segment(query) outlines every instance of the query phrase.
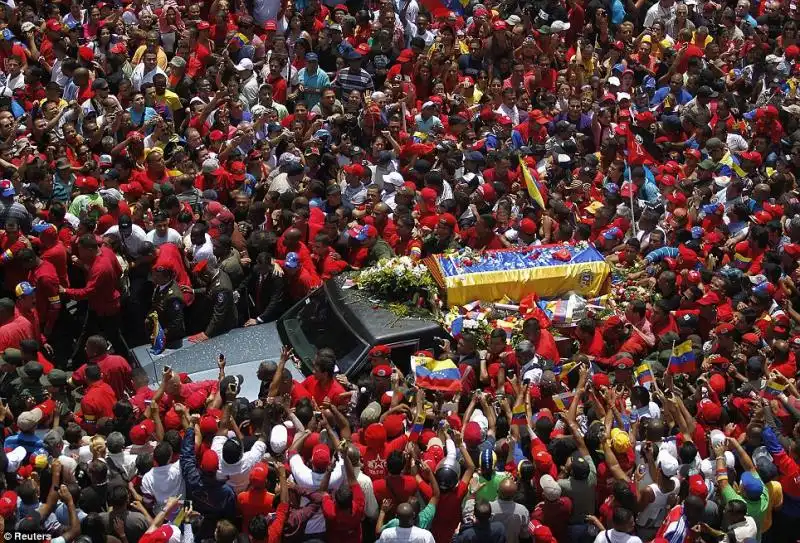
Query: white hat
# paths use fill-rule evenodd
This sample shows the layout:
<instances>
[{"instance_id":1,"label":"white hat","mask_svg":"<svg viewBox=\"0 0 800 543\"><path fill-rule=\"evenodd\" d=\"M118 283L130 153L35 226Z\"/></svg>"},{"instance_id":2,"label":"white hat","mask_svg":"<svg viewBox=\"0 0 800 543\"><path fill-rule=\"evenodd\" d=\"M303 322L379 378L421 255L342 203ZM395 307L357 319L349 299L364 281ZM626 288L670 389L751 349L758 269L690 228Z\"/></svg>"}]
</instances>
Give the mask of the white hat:
<instances>
[{"instance_id":1,"label":"white hat","mask_svg":"<svg viewBox=\"0 0 800 543\"><path fill-rule=\"evenodd\" d=\"M286 450L288 439L288 435L287 428L281 424L272 427L270 435L270 448L274 454L281 454Z\"/></svg>"},{"instance_id":2,"label":"white hat","mask_svg":"<svg viewBox=\"0 0 800 543\"><path fill-rule=\"evenodd\" d=\"M679 468L679 464L677 460L672 455L663 452L658 455L656 464L665 476L670 477L675 476L678 472Z\"/></svg>"},{"instance_id":3,"label":"white hat","mask_svg":"<svg viewBox=\"0 0 800 543\"><path fill-rule=\"evenodd\" d=\"M236 66L236 70L239 71L253 70L254 66L253 61L248 58L242 58Z\"/></svg>"},{"instance_id":4,"label":"white hat","mask_svg":"<svg viewBox=\"0 0 800 543\"><path fill-rule=\"evenodd\" d=\"M440 438L436 437L431 437L433 438L430 438L426 446L427 450L434 446L437 446L443 449L444 449L443 443L442 442Z\"/></svg>"},{"instance_id":5,"label":"white hat","mask_svg":"<svg viewBox=\"0 0 800 543\"><path fill-rule=\"evenodd\" d=\"M385 183L389 183L397 187L403 186L404 182L403 176L398 172L392 172L385 175L384 174L383 179Z\"/></svg>"},{"instance_id":6,"label":"white hat","mask_svg":"<svg viewBox=\"0 0 800 543\"><path fill-rule=\"evenodd\" d=\"M252 107L250 111L253 117L257 117L267 112L267 108L261 104L257 104L253 106Z\"/></svg>"},{"instance_id":7,"label":"white hat","mask_svg":"<svg viewBox=\"0 0 800 543\"><path fill-rule=\"evenodd\" d=\"M683 3L688 6L693 5L697 6L697 0L684 0L684 2Z\"/></svg>"},{"instance_id":8,"label":"white hat","mask_svg":"<svg viewBox=\"0 0 800 543\"><path fill-rule=\"evenodd\" d=\"M615 86L620 86L620 81L618 77L614 76L612 76L607 80L608 85Z\"/></svg>"},{"instance_id":9,"label":"white hat","mask_svg":"<svg viewBox=\"0 0 800 543\"><path fill-rule=\"evenodd\" d=\"M31 22L27 21L21 24L21 30L24 34L34 29L35 25Z\"/></svg>"},{"instance_id":10,"label":"white hat","mask_svg":"<svg viewBox=\"0 0 800 543\"><path fill-rule=\"evenodd\" d=\"M617 94L617 100L620 101L624 99L630 100L631 98L630 94L626 92L620 92L618 93Z\"/></svg>"},{"instance_id":11,"label":"white hat","mask_svg":"<svg viewBox=\"0 0 800 543\"><path fill-rule=\"evenodd\" d=\"M16 472L21 465L28 457L26 449L22 446L18 446L18 447L11 451L5 454L8 460L8 462L5 472L12 473Z\"/></svg>"},{"instance_id":12,"label":"white hat","mask_svg":"<svg viewBox=\"0 0 800 543\"><path fill-rule=\"evenodd\" d=\"M488 420L484 413L483 413L481 409L475 409L470 419L470 422L476 422L480 426L483 433L485 433L488 429Z\"/></svg>"},{"instance_id":13,"label":"white hat","mask_svg":"<svg viewBox=\"0 0 800 543\"><path fill-rule=\"evenodd\" d=\"M432 101L427 101L423 104L422 109L424 109L430 107L434 107L437 105Z\"/></svg>"},{"instance_id":14,"label":"white hat","mask_svg":"<svg viewBox=\"0 0 800 543\"><path fill-rule=\"evenodd\" d=\"M544 474L540 479L540 486L541 486L544 498L549 501L555 501L561 497L561 487L550 474Z\"/></svg>"},{"instance_id":15,"label":"white hat","mask_svg":"<svg viewBox=\"0 0 800 543\"><path fill-rule=\"evenodd\" d=\"M553 22L550 26L551 31L554 33L562 32L570 29L571 23L557 20Z\"/></svg>"},{"instance_id":16,"label":"white hat","mask_svg":"<svg viewBox=\"0 0 800 543\"><path fill-rule=\"evenodd\" d=\"M709 433L712 449L718 445L726 442L726 437L724 433L720 430L713 430Z\"/></svg>"},{"instance_id":17,"label":"white hat","mask_svg":"<svg viewBox=\"0 0 800 543\"><path fill-rule=\"evenodd\" d=\"M202 164L202 173L211 173L218 169L220 165L218 160L214 158L207 158Z\"/></svg>"},{"instance_id":18,"label":"white hat","mask_svg":"<svg viewBox=\"0 0 800 543\"><path fill-rule=\"evenodd\" d=\"M522 21L520 17L516 15L511 15L504 21L510 26L515 26L521 23Z\"/></svg>"}]
</instances>

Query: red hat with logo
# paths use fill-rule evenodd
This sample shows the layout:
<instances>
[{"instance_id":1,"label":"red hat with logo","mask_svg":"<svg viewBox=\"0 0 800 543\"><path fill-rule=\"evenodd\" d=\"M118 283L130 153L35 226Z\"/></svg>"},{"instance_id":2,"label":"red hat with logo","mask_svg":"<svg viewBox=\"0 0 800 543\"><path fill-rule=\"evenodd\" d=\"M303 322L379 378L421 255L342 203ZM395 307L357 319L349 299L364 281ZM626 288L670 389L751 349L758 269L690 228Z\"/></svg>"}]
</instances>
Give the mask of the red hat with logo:
<instances>
[{"instance_id":1,"label":"red hat with logo","mask_svg":"<svg viewBox=\"0 0 800 543\"><path fill-rule=\"evenodd\" d=\"M380 344L382 345L377 345L371 348L368 354L369 357L385 357L390 356L391 350L388 346Z\"/></svg>"},{"instance_id":2,"label":"red hat with logo","mask_svg":"<svg viewBox=\"0 0 800 543\"><path fill-rule=\"evenodd\" d=\"M392 370L391 366L384 364L376 366L372 369L372 375L377 377L384 378L389 378L392 374Z\"/></svg>"},{"instance_id":3,"label":"red hat with logo","mask_svg":"<svg viewBox=\"0 0 800 543\"><path fill-rule=\"evenodd\" d=\"M698 414L703 421L711 423L717 422L721 416L722 412L721 406L711 400L703 399L698 406Z\"/></svg>"},{"instance_id":4,"label":"red hat with logo","mask_svg":"<svg viewBox=\"0 0 800 543\"><path fill-rule=\"evenodd\" d=\"M18 497L14 491L6 490L0 496L0 517L7 518L17 511ZM12 532L8 532L10 536Z\"/></svg>"},{"instance_id":5,"label":"red hat with logo","mask_svg":"<svg viewBox=\"0 0 800 543\"><path fill-rule=\"evenodd\" d=\"M531 235L535 234L537 230L536 224L531 218L525 218L520 221L519 230L526 234Z\"/></svg>"},{"instance_id":6,"label":"red hat with logo","mask_svg":"<svg viewBox=\"0 0 800 543\"><path fill-rule=\"evenodd\" d=\"M360 164L350 164L343 167L344 173L349 174L355 175L359 177L364 177L366 174L365 168Z\"/></svg>"}]
</instances>

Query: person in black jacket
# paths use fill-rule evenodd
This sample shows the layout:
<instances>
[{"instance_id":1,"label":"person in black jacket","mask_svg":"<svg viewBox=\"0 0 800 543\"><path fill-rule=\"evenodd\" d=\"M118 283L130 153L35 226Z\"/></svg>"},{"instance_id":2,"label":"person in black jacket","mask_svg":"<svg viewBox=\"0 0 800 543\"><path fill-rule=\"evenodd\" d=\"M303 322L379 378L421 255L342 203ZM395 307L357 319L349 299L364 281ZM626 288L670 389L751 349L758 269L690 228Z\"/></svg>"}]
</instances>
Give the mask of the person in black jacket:
<instances>
[{"instance_id":1,"label":"person in black jacket","mask_svg":"<svg viewBox=\"0 0 800 543\"><path fill-rule=\"evenodd\" d=\"M186 431L185 435L181 443L180 458L181 471L185 482L187 499L192 500L192 506L194 510L203 515L204 520L200 535L207 538L213 531L219 519L233 519L236 515L236 495L232 488L223 481L217 480L216 476L219 464L219 459L216 453L209 449L204 452L199 467L195 453L195 428L190 425L188 414L185 410L181 410L182 424Z\"/></svg>"},{"instance_id":2,"label":"person in black jacket","mask_svg":"<svg viewBox=\"0 0 800 543\"><path fill-rule=\"evenodd\" d=\"M183 338L186 334L184 315L185 302L180 288L175 280L173 270L165 266L159 266L152 269L152 279L155 286L153 291L152 298L151 310L156 312L159 322L163 328L166 340L166 348L179 348Z\"/></svg>"},{"instance_id":3,"label":"person in black jacket","mask_svg":"<svg viewBox=\"0 0 800 543\"><path fill-rule=\"evenodd\" d=\"M256 259L254 270L243 284L248 296L248 306L250 318L245 322L244 326L250 326L275 321L287 308L285 293L285 279L281 271L276 271L271 255L267 253L260 253Z\"/></svg>"}]
</instances>

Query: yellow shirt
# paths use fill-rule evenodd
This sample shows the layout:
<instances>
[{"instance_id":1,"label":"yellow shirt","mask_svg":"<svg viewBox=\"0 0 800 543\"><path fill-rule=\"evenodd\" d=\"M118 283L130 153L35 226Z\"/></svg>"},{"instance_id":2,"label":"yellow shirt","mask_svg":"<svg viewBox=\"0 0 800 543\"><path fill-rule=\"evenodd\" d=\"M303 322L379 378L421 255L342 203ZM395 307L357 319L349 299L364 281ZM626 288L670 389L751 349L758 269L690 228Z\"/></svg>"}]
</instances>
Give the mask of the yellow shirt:
<instances>
[{"instance_id":1,"label":"yellow shirt","mask_svg":"<svg viewBox=\"0 0 800 543\"><path fill-rule=\"evenodd\" d=\"M155 95L155 100L156 104L161 105L166 105L170 110L173 114L176 111L181 109L182 105L180 99L177 94L167 88L163 96Z\"/></svg>"},{"instance_id":2,"label":"yellow shirt","mask_svg":"<svg viewBox=\"0 0 800 543\"><path fill-rule=\"evenodd\" d=\"M776 481L771 481L766 484L769 497L769 505L764 515L761 529L761 533L766 532L771 526L773 519L773 512L781 507L783 503L783 497L781 484Z\"/></svg>"},{"instance_id":3,"label":"yellow shirt","mask_svg":"<svg viewBox=\"0 0 800 543\"><path fill-rule=\"evenodd\" d=\"M157 53L157 66L166 72L168 65L168 60L163 48L159 46ZM142 58L146 50L146 45L141 45L135 52L132 58L131 62L133 66L138 65L142 60Z\"/></svg>"}]
</instances>

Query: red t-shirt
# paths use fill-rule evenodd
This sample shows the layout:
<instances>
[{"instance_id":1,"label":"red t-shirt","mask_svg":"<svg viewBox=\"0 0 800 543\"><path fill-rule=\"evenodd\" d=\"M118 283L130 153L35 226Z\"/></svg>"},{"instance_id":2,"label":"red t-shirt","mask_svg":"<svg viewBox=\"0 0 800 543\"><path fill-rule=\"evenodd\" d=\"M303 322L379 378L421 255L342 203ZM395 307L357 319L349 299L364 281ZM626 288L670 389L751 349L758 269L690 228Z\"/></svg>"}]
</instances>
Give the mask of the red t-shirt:
<instances>
[{"instance_id":1,"label":"red t-shirt","mask_svg":"<svg viewBox=\"0 0 800 543\"><path fill-rule=\"evenodd\" d=\"M331 379L326 385L319 382L313 374L302 383L305 389L318 404L322 404L326 396L332 403L340 403L339 395L344 393L345 389L334 379Z\"/></svg>"},{"instance_id":2,"label":"red t-shirt","mask_svg":"<svg viewBox=\"0 0 800 543\"><path fill-rule=\"evenodd\" d=\"M353 483L351 487L352 493L352 505L350 510L339 509L330 493L324 493L322 503L322 511L326 521L326 542L331 543L360 543L362 539L361 523L364 517L365 503L364 493L358 483Z\"/></svg>"},{"instance_id":3,"label":"red t-shirt","mask_svg":"<svg viewBox=\"0 0 800 543\"><path fill-rule=\"evenodd\" d=\"M243 533L248 534L249 524L252 518L260 514L267 515L273 511L274 495L263 489L249 489L238 494L237 499L237 503L238 509L241 513L243 518L242 524L243 528Z\"/></svg>"},{"instance_id":4,"label":"red t-shirt","mask_svg":"<svg viewBox=\"0 0 800 543\"><path fill-rule=\"evenodd\" d=\"M434 517L430 530L434 537L435 541L440 542L450 541L461 520L461 508L462 502L468 491L468 487L463 481L459 481L456 487L453 491L442 493L437 506L437 513ZM419 483L419 489L426 500L430 500L433 495L431 487L425 482Z\"/></svg>"},{"instance_id":5,"label":"red t-shirt","mask_svg":"<svg viewBox=\"0 0 800 543\"><path fill-rule=\"evenodd\" d=\"M393 508L402 503L407 502L410 497L416 493L418 485L415 478L408 475L389 475L382 479L375 480L373 483L373 488L376 499L379 504L385 499L391 500L393 504Z\"/></svg>"}]
</instances>

